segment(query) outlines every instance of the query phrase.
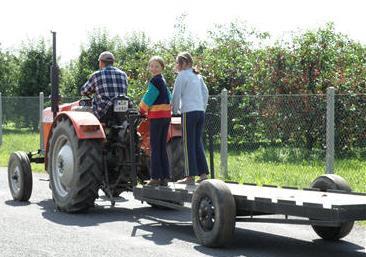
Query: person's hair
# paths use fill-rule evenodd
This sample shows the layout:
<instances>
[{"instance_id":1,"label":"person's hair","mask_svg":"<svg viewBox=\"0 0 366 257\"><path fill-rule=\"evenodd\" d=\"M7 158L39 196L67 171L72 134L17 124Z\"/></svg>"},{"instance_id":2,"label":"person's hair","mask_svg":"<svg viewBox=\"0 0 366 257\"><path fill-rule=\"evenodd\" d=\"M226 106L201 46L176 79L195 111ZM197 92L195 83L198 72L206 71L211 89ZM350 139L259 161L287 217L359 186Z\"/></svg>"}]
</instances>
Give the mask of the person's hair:
<instances>
[{"instance_id":1,"label":"person's hair","mask_svg":"<svg viewBox=\"0 0 366 257\"><path fill-rule=\"evenodd\" d=\"M165 66L163 58L159 56L154 56L152 57L151 57L149 61L149 65L154 61L158 62L162 68L163 70Z\"/></svg>"},{"instance_id":2,"label":"person's hair","mask_svg":"<svg viewBox=\"0 0 366 257\"><path fill-rule=\"evenodd\" d=\"M114 64L114 61L112 60L101 60L101 62L103 62L105 66L112 65Z\"/></svg>"},{"instance_id":3,"label":"person's hair","mask_svg":"<svg viewBox=\"0 0 366 257\"><path fill-rule=\"evenodd\" d=\"M179 53L176 59L176 62L181 66L183 66L185 63L188 67L192 67L193 72L196 74L199 74L198 70L195 68L191 66L193 66L193 59L190 53L186 52L182 52L180 53Z\"/></svg>"}]
</instances>

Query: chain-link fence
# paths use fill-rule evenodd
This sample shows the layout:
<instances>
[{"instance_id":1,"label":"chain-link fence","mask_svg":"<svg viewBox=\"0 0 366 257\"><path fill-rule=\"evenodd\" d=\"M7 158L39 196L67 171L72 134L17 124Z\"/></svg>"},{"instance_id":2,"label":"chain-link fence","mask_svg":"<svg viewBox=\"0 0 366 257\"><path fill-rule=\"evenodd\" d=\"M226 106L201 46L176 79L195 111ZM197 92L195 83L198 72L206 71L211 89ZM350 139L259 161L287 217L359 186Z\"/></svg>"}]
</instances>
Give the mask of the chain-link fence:
<instances>
[{"instance_id":1,"label":"chain-link fence","mask_svg":"<svg viewBox=\"0 0 366 257\"><path fill-rule=\"evenodd\" d=\"M326 110L327 106L326 95L291 95L229 96L224 106L222 96L210 96L206 119L206 128L204 138L206 149L208 149L208 138L209 130L213 134L214 150L215 155L227 154L227 158L215 158L215 166L216 170L227 168L228 175L223 170L221 175L231 177L238 172L247 172L249 166L255 167L257 163L301 163L312 160L324 160L326 152ZM227 148L223 151L223 139L226 135ZM223 115L227 116L222 123ZM226 134L221 133L226 129ZM226 165L221 163L226 160ZM227 126L223 130L223 125Z\"/></svg>"},{"instance_id":2,"label":"chain-link fence","mask_svg":"<svg viewBox=\"0 0 366 257\"><path fill-rule=\"evenodd\" d=\"M22 129L26 128L35 131L37 131L39 127L39 97L2 97L2 116L3 130L5 134L10 128L18 129Z\"/></svg>"},{"instance_id":3,"label":"chain-link fence","mask_svg":"<svg viewBox=\"0 0 366 257\"><path fill-rule=\"evenodd\" d=\"M49 97L44 97L42 92L39 97L5 97L0 95L0 119L1 123L0 130L0 146L3 142L4 138L7 138L8 142L6 150L13 150L13 145L15 144L20 148L15 150L20 150L31 151L41 149L41 136L35 136L40 134L40 116L43 109L51 105ZM80 97L69 97L67 98L63 98L61 103L66 103L76 101ZM21 146L18 142L22 142ZM31 142L32 146L29 145Z\"/></svg>"},{"instance_id":4,"label":"chain-link fence","mask_svg":"<svg viewBox=\"0 0 366 257\"><path fill-rule=\"evenodd\" d=\"M257 95L228 96L222 95L210 96L206 116L206 127L203 139L208 153L209 146L209 136L211 132L213 145L215 170L220 171L222 176L233 177L233 174L250 172L268 165L288 164L315 165L321 164L325 173L325 161L327 152L327 120L327 108L330 109L328 95ZM336 161L352 156L365 159L366 155L366 95L335 95L334 112L334 125L328 125L334 128L334 145ZM2 134L17 133L23 130L35 133L39 132L40 108L50 106L49 97L1 97L0 115L2 122ZM78 97L62 98L63 103L77 101Z\"/></svg>"},{"instance_id":5,"label":"chain-link fence","mask_svg":"<svg viewBox=\"0 0 366 257\"><path fill-rule=\"evenodd\" d=\"M345 157L349 155L361 155L364 159L366 156L365 148L366 146L366 95L336 95L335 102L335 141L336 157Z\"/></svg>"},{"instance_id":6,"label":"chain-link fence","mask_svg":"<svg viewBox=\"0 0 366 257\"><path fill-rule=\"evenodd\" d=\"M346 165L342 170L351 170L357 175L352 179L356 180L366 176L366 171L361 163L350 165L354 162L344 162L345 157L352 160L365 160L366 153L366 95L328 95L324 94L316 95L255 95L229 96L225 99L226 91L219 95L210 97L206 120L205 145L208 149L207 139L209 130L213 133L214 153L222 158L215 158L215 169L221 171L221 177L233 178L237 179L245 173L252 173L256 176L261 176L260 171L267 172L275 167L285 169L303 169L304 174L311 168L322 172L333 173L336 168ZM249 182L256 182L256 178L252 176ZM292 173L288 170L288 174Z\"/></svg>"},{"instance_id":7,"label":"chain-link fence","mask_svg":"<svg viewBox=\"0 0 366 257\"><path fill-rule=\"evenodd\" d=\"M26 129L31 130L36 132L39 131L40 117L40 107L43 103L44 108L51 106L50 99L47 97L1 97L2 107L2 119L3 133L6 133L10 129ZM79 97L68 97L62 99L61 104L75 101L79 99Z\"/></svg>"},{"instance_id":8,"label":"chain-link fence","mask_svg":"<svg viewBox=\"0 0 366 257\"><path fill-rule=\"evenodd\" d=\"M274 166L284 164L288 167L306 162L309 164L314 161L324 161L326 153L326 110L327 104L325 95L262 95L260 96L229 96L227 100L227 150L228 154L227 163L227 175L223 174L229 178L237 178L239 174L248 173L257 174L259 168L262 172L266 172ZM255 182L256 179L252 177L249 182ZM264 164L269 164L266 168Z\"/></svg>"}]
</instances>

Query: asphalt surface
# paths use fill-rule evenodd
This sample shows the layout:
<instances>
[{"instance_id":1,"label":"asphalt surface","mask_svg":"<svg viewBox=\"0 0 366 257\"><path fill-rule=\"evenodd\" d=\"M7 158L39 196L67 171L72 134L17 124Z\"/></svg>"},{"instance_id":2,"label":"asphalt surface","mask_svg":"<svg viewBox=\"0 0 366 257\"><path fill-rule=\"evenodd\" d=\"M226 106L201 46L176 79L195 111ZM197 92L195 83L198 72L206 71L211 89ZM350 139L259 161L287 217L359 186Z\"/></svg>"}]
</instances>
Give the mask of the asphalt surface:
<instances>
[{"instance_id":1,"label":"asphalt surface","mask_svg":"<svg viewBox=\"0 0 366 257\"><path fill-rule=\"evenodd\" d=\"M111 208L108 202L101 199L97 200L97 207L83 214L66 214L55 210L48 184L46 175L35 173L33 177L33 192L29 202L17 202L12 200L8 186L6 168L0 168L0 256L69 256L76 256L80 257L89 256L157 256L164 257L187 256L191 257L200 256L223 256L228 257L237 256L260 257L303 257L307 256L326 257L366 257L366 227L356 226L349 235L339 242L328 242L320 239L315 233L310 226L253 223L238 223L236 229L233 240L226 249L212 249L199 245L194 235L189 211L158 210L134 200L131 193L122 193L123 199L118 201L115 208Z\"/></svg>"}]
</instances>

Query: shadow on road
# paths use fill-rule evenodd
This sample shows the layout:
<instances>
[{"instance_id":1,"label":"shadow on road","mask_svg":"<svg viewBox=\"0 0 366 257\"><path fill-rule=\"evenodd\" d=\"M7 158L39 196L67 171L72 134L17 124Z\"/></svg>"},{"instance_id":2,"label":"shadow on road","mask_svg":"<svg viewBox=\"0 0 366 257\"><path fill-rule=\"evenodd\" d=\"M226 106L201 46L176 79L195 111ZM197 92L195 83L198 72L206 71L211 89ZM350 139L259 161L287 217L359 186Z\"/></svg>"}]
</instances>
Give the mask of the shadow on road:
<instances>
[{"instance_id":1,"label":"shadow on road","mask_svg":"<svg viewBox=\"0 0 366 257\"><path fill-rule=\"evenodd\" d=\"M237 256L235 253L250 257L261 257L265 256L278 257L306 257L310 256L323 257L366 257L365 253L360 252L365 250L365 248L355 244L344 241L332 242L328 242L324 240L315 240L311 242L273 234L269 233L243 229L238 228L234 235L234 239L226 249L230 249L230 253L215 249L211 249L200 245L193 247L198 251L213 256ZM232 250L235 254L230 254Z\"/></svg>"},{"instance_id":2,"label":"shadow on road","mask_svg":"<svg viewBox=\"0 0 366 257\"><path fill-rule=\"evenodd\" d=\"M120 207L108 208L101 206L91 209L87 213L75 214L69 214L61 212L55 210L52 200L46 200L36 203L44 209L42 214L44 218L56 223L68 226L78 226L83 227L120 221L126 221L135 224L131 232L131 237L140 237L151 241L160 246L172 244L176 240L198 244L191 225L191 213L187 211L163 210L156 209L149 207L144 207L132 209ZM245 256L250 257L261 257L265 256L278 257L308 256L327 257L366 257L365 248L361 246L346 241L330 242L318 239L311 242L273 234L266 232L262 232L244 229L240 228L236 228L234 238L227 248L221 249L213 249L198 245L193 248L204 254L217 257Z\"/></svg>"},{"instance_id":3,"label":"shadow on road","mask_svg":"<svg viewBox=\"0 0 366 257\"><path fill-rule=\"evenodd\" d=\"M273 234L269 233L250 230L240 228L236 228L233 240L226 248L216 249L198 245L193 248L206 255L217 257L232 257L236 256L259 257L269 256L274 257L306 257L310 256L323 257L366 257L365 248L359 245L342 240L337 242L330 242L323 240L315 240L311 242ZM145 232L142 237L153 242L158 245L169 245L175 240L185 241L192 243L198 243L193 231L191 224L175 224L158 221L150 223L134 226L131 236L135 236L136 232L140 230ZM152 218L148 217L149 220L156 221Z\"/></svg>"},{"instance_id":4,"label":"shadow on road","mask_svg":"<svg viewBox=\"0 0 366 257\"><path fill-rule=\"evenodd\" d=\"M149 217L160 217L156 221L160 222L164 221L181 222L190 222L191 220L190 212L171 210L164 210L147 207L143 207L134 209L121 207L120 206L112 208L108 206L97 206L94 208L90 209L86 212L82 213L73 214L57 211L52 200L49 199L36 203L43 209L42 216L46 219L59 224L70 226L78 226L82 227L93 226L104 223L109 223L118 221L137 222L141 219L149 219Z\"/></svg>"},{"instance_id":5,"label":"shadow on road","mask_svg":"<svg viewBox=\"0 0 366 257\"><path fill-rule=\"evenodd\" d=\"M33 204L29 201L18 201L12 200L8 200L4 202L5 204L10 206L17 207L27 206L31 204Z\"/></svg>"}]
</instances>

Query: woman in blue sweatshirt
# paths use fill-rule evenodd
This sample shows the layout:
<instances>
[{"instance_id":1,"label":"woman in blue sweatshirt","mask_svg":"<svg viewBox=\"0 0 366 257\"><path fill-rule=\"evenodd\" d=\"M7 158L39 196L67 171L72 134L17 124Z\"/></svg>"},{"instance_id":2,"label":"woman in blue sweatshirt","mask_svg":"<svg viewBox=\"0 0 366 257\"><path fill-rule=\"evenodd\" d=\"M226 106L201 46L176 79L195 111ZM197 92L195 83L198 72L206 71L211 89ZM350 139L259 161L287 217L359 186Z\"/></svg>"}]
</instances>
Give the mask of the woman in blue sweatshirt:
<instances>
[{"instance_id":1,"label":"woman in blue sweatshirt","mask_svg":"<svg viewBox=\"0 0 366 257\"><path fill-rule=\"evenodd\" d=\"M177 182L179 183L186 184L194 184L195 182L194 176L200 176L198 182L207 179L208 169L207 161L205 156L202 139L202 135L204 126L205 113L208 101L208 90L202 78L195 69L192 68L193 62L192 56L188 52L183 52L178 55L176 59L176 68L178 72L174 86L172 100L173 114L177 114L181 113L182 119L182 125L183 143L185 162L185 178Z\"/></svg>"}]
</instances>

